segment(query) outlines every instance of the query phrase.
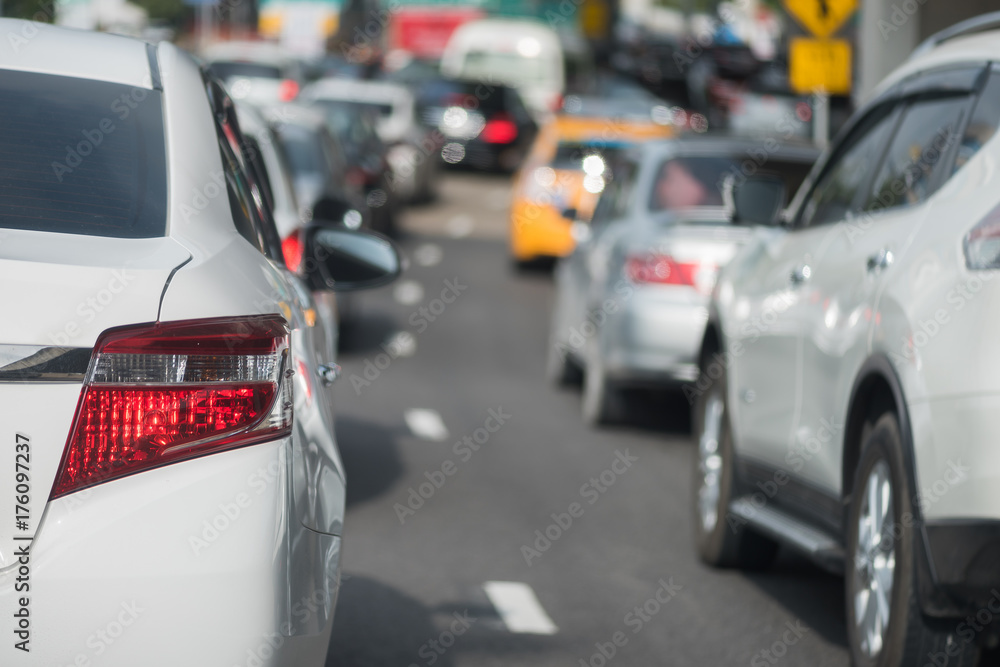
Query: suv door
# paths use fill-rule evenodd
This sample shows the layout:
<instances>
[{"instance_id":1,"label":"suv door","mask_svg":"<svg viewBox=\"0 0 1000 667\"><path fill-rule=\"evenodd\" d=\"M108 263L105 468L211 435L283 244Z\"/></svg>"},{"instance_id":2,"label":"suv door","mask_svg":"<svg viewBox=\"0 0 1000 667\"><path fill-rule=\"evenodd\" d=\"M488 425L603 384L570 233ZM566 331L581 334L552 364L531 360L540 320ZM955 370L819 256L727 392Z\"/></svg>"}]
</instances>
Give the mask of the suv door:
<instances>
[{"instance_id":1,"label":"suv door","mask_svg":"<svg viewBox=\"0 0 1000 667\"><path fill-rule=\"evenodd\" d=\"M788 456L804 481L838 499L842 485L842 432L854 379L870 353L870 332L879 315L874 306L880 286L922 225L928 211L927 200L950 177L964 128L970 115L983 68L979 66L927 73L904 82L900 88L900 118L882 159L862 182L854 208L835 224L821 254L814 259L807 289L810 298L802 305L803 338L800 364L801 408Z\"/></svg>"},{"instance_id":2,"label":"suv door","mask_svg":"<svg viewBox=\"0 0 1000 667\"><path fill-rule=\"evenodd\" d=\"M889 98L876 104L851 127L818 170L806 197L796 197L801 203L798 214L790 230L767 230L755 253L740 262L740 271L729 278L736 284L736 306L730 309L727 336L742 352L733 356L729 387L731 412L733 417L735 444L746 464L751 459L762 465L761 473L769 477L775 469L799 472L787 459L799 418L804 390L799 372L803 351L803 332L819 295L812 290L814 267L840 232L837 224L856 208L863 184L868 182L898 120L898 104Z\"/></svg>"}]
</instances>

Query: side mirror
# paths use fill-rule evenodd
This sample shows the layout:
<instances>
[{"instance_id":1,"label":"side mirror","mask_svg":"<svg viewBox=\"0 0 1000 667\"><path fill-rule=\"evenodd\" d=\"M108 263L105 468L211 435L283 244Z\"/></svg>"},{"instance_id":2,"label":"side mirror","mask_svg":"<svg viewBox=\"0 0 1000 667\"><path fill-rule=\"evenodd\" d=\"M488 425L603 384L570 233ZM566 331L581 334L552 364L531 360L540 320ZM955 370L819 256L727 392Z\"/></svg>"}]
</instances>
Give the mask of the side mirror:
<instances>
[{"instance_id":1,"label":"side mirror","mask_svg":"<svg viewBox=\"0 0 1000 667\"><path fill-rule=\"evenodd\" d=\"M784 207L786 192L784 181L776 176L761 176L746 179L743 183L733 186L732 191L733 213L733 222L740 224L773 226L780 223L780 214Z\"/></svg>"},{"instance_id":2,"label":"side mirror","mask_svg":"<svg viewBox=\"0 0 1000 667\"><path fill-rule=\"evenodd\" d=\"M312 289L342 292L372 288L388 284L398 277L402 269L401 259L395 246L386 238L371 232L351 230L329 224L317 223L309 226L305 231L305 248L302 267Z\"/></svg>"}]
</instances>

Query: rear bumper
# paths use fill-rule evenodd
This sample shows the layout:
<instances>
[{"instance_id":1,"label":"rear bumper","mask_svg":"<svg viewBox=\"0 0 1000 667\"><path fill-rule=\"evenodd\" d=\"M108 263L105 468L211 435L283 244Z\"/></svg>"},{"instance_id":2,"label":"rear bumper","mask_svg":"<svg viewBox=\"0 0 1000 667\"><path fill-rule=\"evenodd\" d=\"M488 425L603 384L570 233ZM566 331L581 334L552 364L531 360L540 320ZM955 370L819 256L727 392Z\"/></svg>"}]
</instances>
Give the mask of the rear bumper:
<instances>
[{"instance_id":1,"label":"rear bumper","mask_svg":"<svg viewBox=\"0 0 1000 667\"><path fill-rule=\"evenodd\" d=\"M289 514L289 441L279 441L200 458L117 480L50 502L29 553L27 582L17 564L0 572L0 629L9 639L23 597L29 597L30 654L16 650L10 640L0 643L0 664L61 665L98 663L106 667L174 667L181 664L274 667L324 664L339 583L340 538L310 531Z\"/></svg>"},{"instance_id":2,"label":"rear bumper","mask_svg":"<svg viewBox=\"0 0 1000 667\"><path fill-rule=\"evenodd\" d=\"M619 381L632 384L690 382L696 380L698 375L698 354L708 317L707 308L703 298L693 295L691 289L666 286L643 286L637 288L620 313L611 319L605 349L605 359L609 375Z\"/></svg>"},{"instance_id":3,"label":"rear bumper","mask_svg":"<svg viewBox=\"0 0 1000 667\"><path fill-rule=\"evenodd\" d=\"M524 261L544 257L564 257L570 254L576 246L571 234L571 223L553 206L545 204L535 204L521 199L512 204L511 213L510 242L511 253L514 258Z\"/></svg>"}]
</instances>

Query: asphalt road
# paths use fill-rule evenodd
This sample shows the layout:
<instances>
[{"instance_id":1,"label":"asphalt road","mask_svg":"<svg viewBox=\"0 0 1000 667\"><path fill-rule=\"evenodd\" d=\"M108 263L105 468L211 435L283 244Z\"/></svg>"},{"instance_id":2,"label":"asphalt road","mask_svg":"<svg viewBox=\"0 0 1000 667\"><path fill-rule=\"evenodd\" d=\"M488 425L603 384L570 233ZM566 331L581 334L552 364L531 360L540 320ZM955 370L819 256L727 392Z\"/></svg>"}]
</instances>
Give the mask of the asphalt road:
<instances>
[{"instance_id":1,"label":"asphalt road","mask_svg":"<svg viewBox=\"0 0 1000 667\"><path fill-rule=\"evenodd\" d=\"M556 389L545 381L544 370L552 286L546 272L516 273L509 265L504 241L507 177L448 174L438 202L407 213L401 247L411 263L400 283L362 295L360 319L346 335L337 399L337 434L348 475L348 504L344 543L343 582L327 666L369 667L533 665L604 666L847 665L842 582L788 553L763 575L713 570L700 564L694 553L690 510L692 453L687 402L678 392L631 395L632 425L590 431L581 422L579 389Z\"/></svg>"}]
</instances>

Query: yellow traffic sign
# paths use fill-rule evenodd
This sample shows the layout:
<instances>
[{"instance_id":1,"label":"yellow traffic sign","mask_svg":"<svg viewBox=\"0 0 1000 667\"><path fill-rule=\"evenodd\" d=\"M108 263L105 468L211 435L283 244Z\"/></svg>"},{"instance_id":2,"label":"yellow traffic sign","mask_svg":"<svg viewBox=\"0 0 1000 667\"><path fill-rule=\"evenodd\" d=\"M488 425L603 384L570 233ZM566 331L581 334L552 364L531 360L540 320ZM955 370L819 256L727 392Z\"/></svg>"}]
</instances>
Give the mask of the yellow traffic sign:
<instances>
[{"instance_id":1,"label":"yellow traffic sign","mask_svg":"<svg viewBox=\"0 0 1000 667\"><path fill-rule=\"evenodd\" d=\"M834 34L857 9L857 0L783 0L786 9L791 14L802 24L804 28L817 37L826 38Z\"/></svg>"},{"instance_id":2,"label":"yellow traffic sign","mask_svg":"<svg viewBox=\"0 0 1000 667\"><path fill-rule=\"evenodd\" d=\"M810 94L820 92L831 94L846 94L850 92L852 79L852 51L850 43L846 40L837 39L833 40L805 38L792 38L789 47L789 80L793 90L801 94Z\"/></svg>"}]
</instances>

